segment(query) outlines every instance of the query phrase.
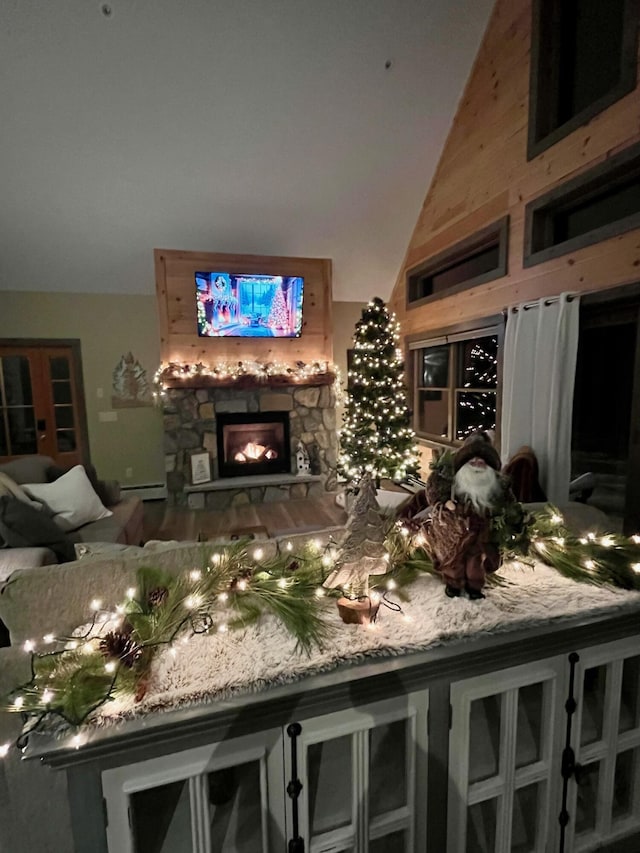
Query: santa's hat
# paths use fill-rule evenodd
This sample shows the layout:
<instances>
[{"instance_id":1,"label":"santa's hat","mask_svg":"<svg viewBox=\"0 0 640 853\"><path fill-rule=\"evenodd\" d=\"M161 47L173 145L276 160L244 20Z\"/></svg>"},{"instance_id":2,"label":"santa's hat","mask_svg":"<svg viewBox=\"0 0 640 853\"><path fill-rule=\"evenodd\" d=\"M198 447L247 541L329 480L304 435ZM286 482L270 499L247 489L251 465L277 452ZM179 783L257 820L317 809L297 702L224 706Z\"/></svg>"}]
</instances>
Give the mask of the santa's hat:
<instances>
[{"instance_id":1,"label":"santa's hat","mask_svg":"<svg viewBox=\"0 0 640 853\"><path fill-rule=\"evenodd\" d=\"M481 458L492 468L497 471L501 469L501 461L498 453L485 432L475 432L468 436L454 457L454 471L456 472L465 464L475 457Z\"/></svg>"}]
</instances>

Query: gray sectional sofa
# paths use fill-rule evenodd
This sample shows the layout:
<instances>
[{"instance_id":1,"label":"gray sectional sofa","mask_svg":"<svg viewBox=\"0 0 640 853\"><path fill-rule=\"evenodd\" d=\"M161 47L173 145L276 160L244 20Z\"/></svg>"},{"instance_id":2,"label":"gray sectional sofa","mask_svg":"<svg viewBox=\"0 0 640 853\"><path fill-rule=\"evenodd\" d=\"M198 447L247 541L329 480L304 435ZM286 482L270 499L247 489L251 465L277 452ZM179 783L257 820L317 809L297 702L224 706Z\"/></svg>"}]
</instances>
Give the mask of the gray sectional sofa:
<instances>
[{"instance_id":1,"label":"gray sectional sofa","mask_svg":"<svg viewBox=\"0 0 640 853\"><path fill-rule=\"evenodd\" d=\"M143 540L143 504L138 496L121 497L118 483L114 481L100 481L95 478L95 472L88 465L86 469L102 502L113 514L108 517L93 521L66 535L73 543L106 542L127 545L139 545ZM46 456L34 455L13 460L0 466L0 474L5 474L19 485L51 482L59 472L53 460ZM0 547L0 583L17 570L30 569L59 562L54 552L48 547L8 547Z\"/></svg>"}]
</instances>

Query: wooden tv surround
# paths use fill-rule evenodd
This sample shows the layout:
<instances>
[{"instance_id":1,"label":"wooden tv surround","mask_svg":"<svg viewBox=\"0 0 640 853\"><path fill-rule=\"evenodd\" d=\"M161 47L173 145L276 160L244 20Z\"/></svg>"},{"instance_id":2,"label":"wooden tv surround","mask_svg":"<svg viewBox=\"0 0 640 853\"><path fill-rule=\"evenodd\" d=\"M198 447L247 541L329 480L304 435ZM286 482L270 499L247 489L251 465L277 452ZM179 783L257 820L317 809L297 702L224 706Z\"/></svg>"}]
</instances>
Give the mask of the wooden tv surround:
<instances>
[{"instance_id":1,"label":"wooden tv surround","mask_svg":"<svg viewBox=\"0 0 640 853\"><path fill-rule=\"evenodd\" d=\"M330 259L199 252L154 249L155 271L161 341L161 361L188 364L201 362L212 364L218 361L246 360L266 363L274 361L287 363L321 361L331 362L333 357L332 328L332 267ZM195 271L219 271L241 274L259 274L304 277L303 326L300 338L251 338L233 337L203 338L198 336L196 317Z\"/></svg>"}]
</instances>

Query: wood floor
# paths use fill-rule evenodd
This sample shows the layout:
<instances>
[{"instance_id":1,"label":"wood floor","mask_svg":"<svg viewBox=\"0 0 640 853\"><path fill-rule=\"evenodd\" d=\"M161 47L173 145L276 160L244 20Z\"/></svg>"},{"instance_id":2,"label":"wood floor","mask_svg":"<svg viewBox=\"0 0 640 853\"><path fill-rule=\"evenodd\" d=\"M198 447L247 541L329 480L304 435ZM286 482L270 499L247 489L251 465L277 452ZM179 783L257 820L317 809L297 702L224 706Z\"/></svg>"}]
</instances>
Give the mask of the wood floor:
<instances>
[{"instance_id":1,"label":"wood floor","mask_svg":"<svg viewBox=\"0 0 640 853\"><path fill-rule=\"evenodd\" d=\"M222 536L254 534L258 539L267 536L272 537L319 530L328 527L343 525L346 521L346 513L335 502L335 494L328 494L320 497L260 504L253 504L223 511L194 510L183 507L169 507L166 501L145 501L145 540L154 539L188 541L215 539Z\"/></svg>"}]
</instances>

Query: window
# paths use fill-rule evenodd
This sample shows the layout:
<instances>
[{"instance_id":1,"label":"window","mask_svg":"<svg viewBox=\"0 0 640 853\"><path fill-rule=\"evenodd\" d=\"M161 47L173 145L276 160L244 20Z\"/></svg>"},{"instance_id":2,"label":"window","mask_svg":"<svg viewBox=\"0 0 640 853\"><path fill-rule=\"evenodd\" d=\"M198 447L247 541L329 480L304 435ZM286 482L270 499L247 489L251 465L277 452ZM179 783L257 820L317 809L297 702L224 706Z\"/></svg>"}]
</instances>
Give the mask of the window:
<instances>
[{"instance_id":1,"label":"window","mask_svg":"<svg viewBox=\"0 0 640 853\"><path fill-rule=\"evenodd\" d=\"M636 0L534 0L533 6L529 133L529 158L534 157L634 89L636 83L638 8Z\"/></svg>"},{"instance_id":2,"label":"window","mask_svg":"<svg viewBox=\"0 0 640 853\"><path fill-rule=\"evenodd\" d=\"M407 307L411 308L442 297L492 280L506 274L507 256L508 217L506 217L407 272Z\"/></svg>"},{"instance_id":3,"label":"window","mask_svg":"<svg viewBox=\"0 0 640 853\"><path fill-rule=\"evenodd\" d=\"M496 323L484 328L409 343L412 353L414 428L418 436L443 443L462 440L472 432L483 429L496 429L499 342L503 325Z\"/></svg>"},{"instance_id":4,"label":"window","mask_svg":"<svg viewBox=\"0 0 640 853\"><path fill-rule=\"evenodd\" d=\"M640 144L636 144L528 204L525 209L525 243L524 266L531 266L625 232L640 226Z\"/></svg>"}]
</instances>

